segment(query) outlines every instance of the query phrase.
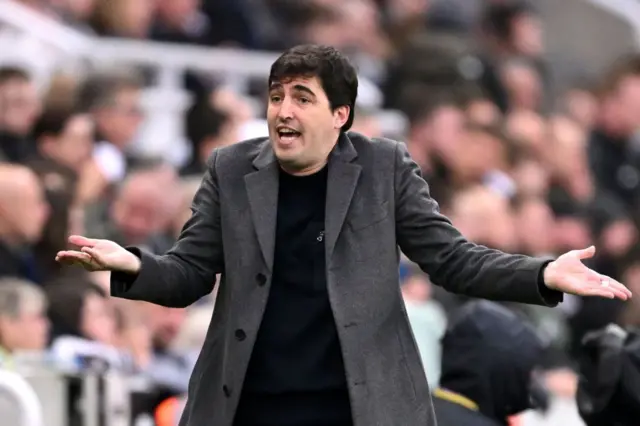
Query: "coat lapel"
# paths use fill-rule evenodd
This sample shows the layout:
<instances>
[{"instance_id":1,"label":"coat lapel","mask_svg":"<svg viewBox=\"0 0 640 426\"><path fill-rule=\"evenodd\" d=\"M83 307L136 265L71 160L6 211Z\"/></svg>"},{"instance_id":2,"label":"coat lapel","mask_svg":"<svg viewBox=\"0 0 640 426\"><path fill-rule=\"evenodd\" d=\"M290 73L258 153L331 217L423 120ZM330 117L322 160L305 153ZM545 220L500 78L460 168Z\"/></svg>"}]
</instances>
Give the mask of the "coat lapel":
<instances>
[{"instance_id":1,"label":"coat lapel","mask_svg":"<svg viewBox=\"0 0 640 426\"><path fill-rule=\"evenodd\" d=\"M357 153L350 140L347 135L343 133L331 155L329 161L329 165L325 217L326 255L327 261L331 258L336 242L345 220L361 171L361 166L351 162L357 157Z\"/></svg>"},{"instance_id":2,"label":"coat lapel","mask_svg":"<svg viewBox=\"0 0 640 426\"><path fill-rule=\"evenodd\" d=\"M261 250L267 267L272 270L274 254L277 213L279 174L279 167L268 140L263 146L260 152L253 162L256 171L245 176L245 184L254 225Z\"/></svg>"}]
</instances>

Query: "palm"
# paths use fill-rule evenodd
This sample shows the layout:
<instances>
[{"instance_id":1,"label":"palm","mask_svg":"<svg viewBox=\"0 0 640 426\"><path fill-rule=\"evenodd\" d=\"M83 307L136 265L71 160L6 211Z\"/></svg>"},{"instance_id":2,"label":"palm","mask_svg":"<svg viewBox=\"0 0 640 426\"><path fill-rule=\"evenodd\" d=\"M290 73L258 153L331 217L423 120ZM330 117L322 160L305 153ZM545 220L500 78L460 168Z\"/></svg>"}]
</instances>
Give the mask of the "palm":
<instances>
[{"instance_id":1,"label":"palm","mask_svg":"<svg viewBox=\"0 0 640 426\"><path fill-rule=\"evenodd\" d=\"M78 236L73 236L69 238L70 243L81 248L77 250L60 251L56 258L59 262L70 265L78 264L91 271L123 270L124 271L128 270L131 264L131 253L113 241L92 239Z\"/></svg>"},{"instance_id":2,"label":"palm","mask_svg":"<svg viewBox=\"0 0 640 426\"><path fill-rule=\"evenodd\" d=\"M592 257L595 253L595 248L591 247L587 249L571 251L562 255L556 260L550 263L545 270L545 284L550 288L571 294L582 296L598 296L610 298L619 298L625 300L631 297L631 292L620 283L606 276L600 274L590 269L582 263L582 260Z\"/></svg>"}]
</instances>

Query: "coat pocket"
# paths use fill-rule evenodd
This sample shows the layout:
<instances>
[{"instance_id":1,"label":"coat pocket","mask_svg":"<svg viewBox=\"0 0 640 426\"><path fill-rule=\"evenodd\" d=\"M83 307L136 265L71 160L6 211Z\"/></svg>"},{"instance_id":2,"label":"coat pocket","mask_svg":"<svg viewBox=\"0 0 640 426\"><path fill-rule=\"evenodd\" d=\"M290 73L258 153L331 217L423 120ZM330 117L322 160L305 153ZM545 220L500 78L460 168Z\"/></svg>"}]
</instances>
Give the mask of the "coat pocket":
<instances>
[{"instance_id":1,"label":"coat pocket","mask_svg":"<svg viewBox=\"0 0 640 426\"><path fill-rule=\"evenodd\" d=\"M370 209L362 209L348 218L347 221L352 231L362 230L382 221L388 216L388 200L375 205Z\"/></svg>"}]
</instances>

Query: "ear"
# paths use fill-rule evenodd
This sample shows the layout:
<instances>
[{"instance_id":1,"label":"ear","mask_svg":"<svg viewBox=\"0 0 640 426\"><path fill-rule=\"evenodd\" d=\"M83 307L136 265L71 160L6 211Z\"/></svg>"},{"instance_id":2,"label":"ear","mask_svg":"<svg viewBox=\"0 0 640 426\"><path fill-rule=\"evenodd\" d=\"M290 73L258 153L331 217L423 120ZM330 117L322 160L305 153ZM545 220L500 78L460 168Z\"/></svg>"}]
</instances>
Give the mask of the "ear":
<instances>
[{"instance_id":1,"label":"ear","mask_svg":"<svg viewBox=\"0 0 640 426\"><path fill-rule=\"evenodd\" d=\"M350 111L350 107L346 105L340 106L335 109L333 113L334 121L334 129L341 129L347 121L349 117Z\"/></svg>"}]
</instances>

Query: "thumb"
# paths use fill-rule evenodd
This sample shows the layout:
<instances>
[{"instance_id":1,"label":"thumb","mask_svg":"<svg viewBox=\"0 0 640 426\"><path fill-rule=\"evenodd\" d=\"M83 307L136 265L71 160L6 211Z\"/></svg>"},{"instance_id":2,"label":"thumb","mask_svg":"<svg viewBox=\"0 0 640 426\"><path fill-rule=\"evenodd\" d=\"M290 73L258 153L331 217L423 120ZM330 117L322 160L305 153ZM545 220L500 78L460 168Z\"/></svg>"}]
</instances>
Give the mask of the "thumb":
<instances>
[{"instance_id":1,"label":"thumb","mask_svg":"<svg viewBox=\"0 0 640 426\"><path fill-rule=\"evenodd\" d=\"M576 255L578 259L587 259L592 257L595 255L596 249L593 245L585 249L576 251Z\"/></svg>"}]
</instances>

